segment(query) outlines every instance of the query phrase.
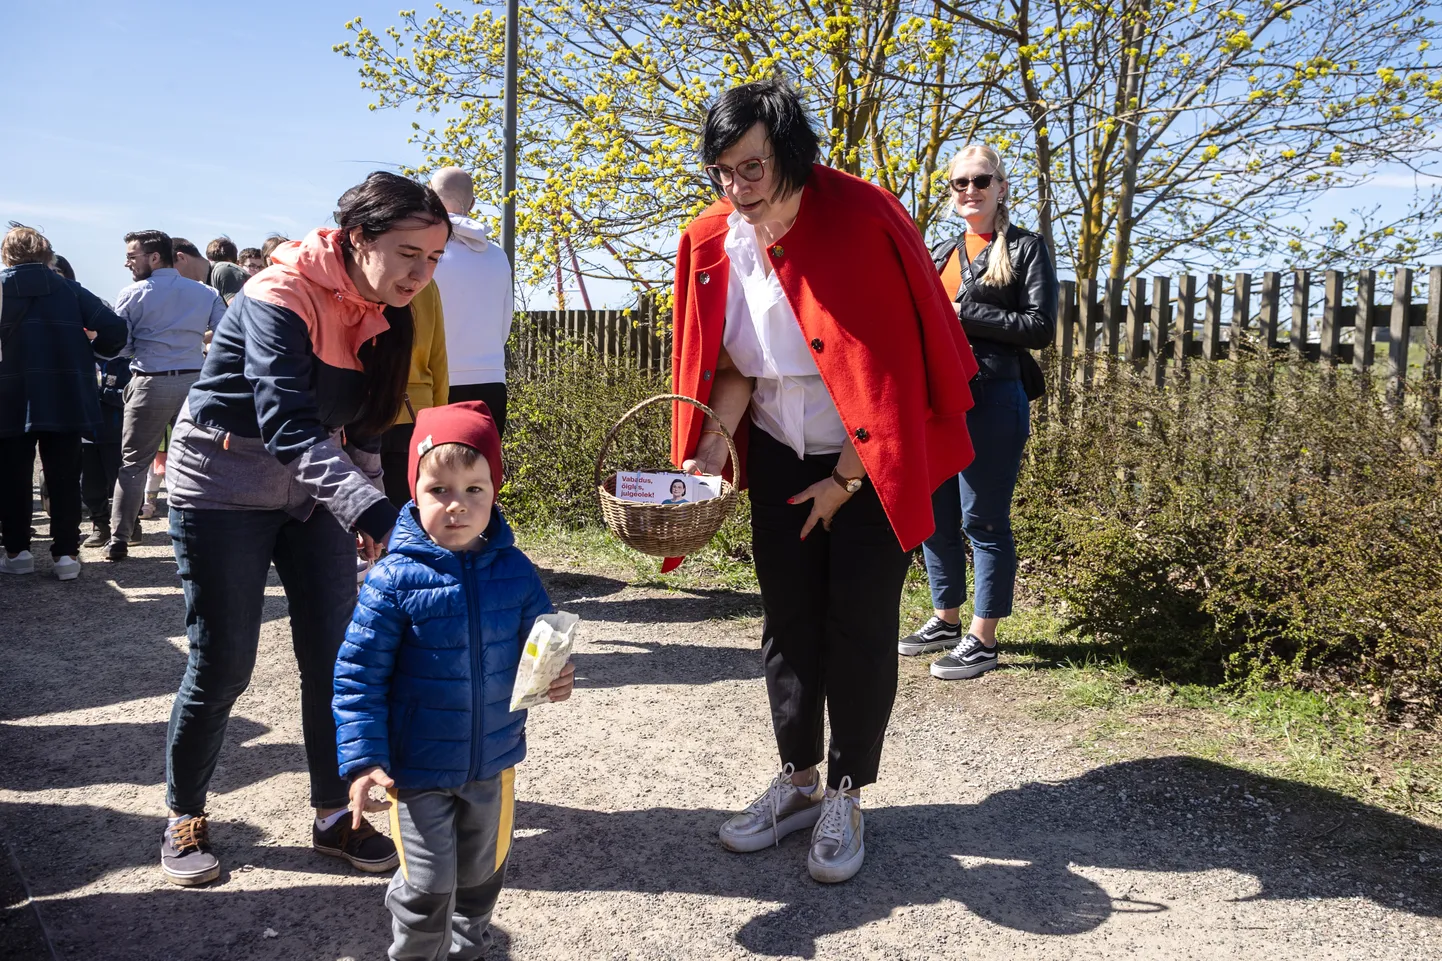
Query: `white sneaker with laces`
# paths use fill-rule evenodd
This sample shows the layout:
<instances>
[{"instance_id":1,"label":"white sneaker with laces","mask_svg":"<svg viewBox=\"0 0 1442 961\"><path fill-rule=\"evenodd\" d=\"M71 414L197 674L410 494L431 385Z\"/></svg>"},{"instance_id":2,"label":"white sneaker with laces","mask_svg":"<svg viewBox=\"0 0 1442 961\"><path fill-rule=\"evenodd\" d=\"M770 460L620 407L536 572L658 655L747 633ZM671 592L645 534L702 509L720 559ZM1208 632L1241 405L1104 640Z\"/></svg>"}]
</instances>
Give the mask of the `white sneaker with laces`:
<instances>
[{"instance_id":1,"label":"white sneaker with laces","mask_svg":"<svg viewBox=\"0 0 1442 961\"><path fill-rule=\"evenodd\" d=\"M69 556L61 556L54 561L53 570L58 580L67 581L76 579L81 571L81 563L78 558Z\"/></svg>"},{"instance_id":2,"label":"white sneaker with laces","mask_svg":"<svg viewBox=\"0 0 1442 961\"><path fill-rule=\"evenodd\" d=\"M845 776L836 791L828 789L822 804L823 810L814 830L808 860L808 869L813 879L823 883L838 883L848 880L860 870L865 857L864 836L864 822L859 799L850 796L851 778Z\"/></svg>"},{"instance_id":3,"label":"white sneaker with laces","mask_svg":"<svg viewBox=\"0 0 1442 961\"><path fill-rule=\"evenodd\" d=\"M773 780L765 792L742 811L733 816L722 825L718 833L724 847L734 852L749 853L779 844L780 839L795 831L814 826L822 810L823 790L819 787L809 795L795 787L791 780L795 767L788 763Z\"/></svg>"},{"instance_id":4,"label":"white sneaker with laces","mask_svg":"<svg viewBox=\"0 0 1442 961\"><path fill-rule=\"evenodd\" d=\"M34 573L35 569L33 556L30 551L22 551L12 558L4 551L0 549L0 573L20 575Z\"/></svg>"}]
</instances>

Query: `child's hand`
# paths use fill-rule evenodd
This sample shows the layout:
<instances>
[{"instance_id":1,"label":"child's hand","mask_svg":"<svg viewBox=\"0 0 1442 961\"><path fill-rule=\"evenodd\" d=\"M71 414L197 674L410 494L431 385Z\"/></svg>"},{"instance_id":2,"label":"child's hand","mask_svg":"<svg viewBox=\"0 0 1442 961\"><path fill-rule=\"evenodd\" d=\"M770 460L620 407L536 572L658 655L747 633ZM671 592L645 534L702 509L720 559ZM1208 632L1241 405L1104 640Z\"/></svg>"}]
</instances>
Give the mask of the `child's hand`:
<instances>
[{"instance_id":1,"label":"child's hand","mask_svg":"<svg viewBox=\"0 0 1442 961\"><path fill-rule=\"evenodd\" d=\"M375 800L371 798L370 793L372 787L392 788L395 782L377 765L365 770L351 784L349 794L349 807L352 813L352 827L357 830L361 824L363 812L372 812L388 810L391 806L390 800Z\"/></svg>"},{"instance_id":2,"label":"child's hand","mask_svg":"<svg viewBox=\"0 0 1442 961\"><path fill-rule=\"evenodd\" d=\"M550 684L548 691L548 697L551 702L560 702L569 698L574 688L575 667L573 663L567 663L558 678Z\"/></svg>"}]
</instances>

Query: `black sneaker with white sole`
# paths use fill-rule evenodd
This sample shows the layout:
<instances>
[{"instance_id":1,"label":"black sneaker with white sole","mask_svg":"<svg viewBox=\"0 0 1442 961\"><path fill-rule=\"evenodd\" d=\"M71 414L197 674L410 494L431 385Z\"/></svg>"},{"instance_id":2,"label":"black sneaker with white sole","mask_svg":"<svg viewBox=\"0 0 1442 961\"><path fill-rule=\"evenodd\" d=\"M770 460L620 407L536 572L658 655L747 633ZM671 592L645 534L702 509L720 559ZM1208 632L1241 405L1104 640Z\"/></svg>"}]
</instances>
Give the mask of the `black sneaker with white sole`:
<instances>
[{"instance_id":1,"label":"black sneaker with white sole","mask_svg":"<svg viewBox=\"0 0 1442 961\"><path fill-rule=\"evenodd\" d=\"M930 671L933 677L946 680L972 678L996 667L998 663L997 646L986 647L980 639L969 633L952 650L931 664Z\"/></svg>"},{"instance_id":2,"label":"black sneaker with white sole","mask_svg":"<svg viewBox=\"0 0 1442 961\"><path fill-rule=\"evenodd\" d=\"M950 624L939 617L933 615L919 630L898 642L898 654L906 656L914 656L947 649L955 645L963 635L960 623Z\"/></svg>"}]
</instances>

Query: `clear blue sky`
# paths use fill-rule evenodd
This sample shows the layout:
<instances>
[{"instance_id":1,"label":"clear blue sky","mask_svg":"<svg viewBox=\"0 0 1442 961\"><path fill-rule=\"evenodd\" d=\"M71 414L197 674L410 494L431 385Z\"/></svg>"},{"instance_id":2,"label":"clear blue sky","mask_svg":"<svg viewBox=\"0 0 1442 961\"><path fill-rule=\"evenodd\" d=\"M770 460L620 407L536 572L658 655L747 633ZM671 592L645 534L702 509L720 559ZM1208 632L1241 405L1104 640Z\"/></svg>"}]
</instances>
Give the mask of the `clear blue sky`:
<instances>
[{"instance_id":1,"label":"clear blue sky","mask_svg":"<svg viewBox=\"0 0 1442 961\"><path fill-rule=\"evenodd\" d=\"M40 228L74 267L80 282L108 301L128 282L121 239L128 230L156 228L203 245L224 232L241 246L257 246L272 231L295 237L330 221L336 197L370 172L420 160L419 150L406 142L414 113L369 110L354 65L330 49L348 37L343 24L357 14L378 28L396 21L399 0L299 0L283 5L187 1L158 4L122 4L109 0L0 0L0 32L10 90L0 107L0 222L15 220Z\"/></svg>"},{"instance_id":2,"label":"clear blue sky","mask_svg":"<svg viewBox=\"0 0 1442 961\"><path fill-rule=\"evenodd\" d=\"M0 224L13 219L41 228L72 263L82 284L109 300L131 279L123 266L123 233L156 227L201 245L223 232L242 246L257 246L273 231L295 237L330 222L336 197L372 170L420 162L420 150L406 142L416 115L408 110L370 111L353 62L332 52L331 46L350 37L343 23L359 15L377 32L398 21L399 0L295 0L283 6L179 0L163 5L124 5L111 0L0 0L0 48L13 91L0 102ZM1377 203L1392 214L1412 195L1412 175L1385 167L1368 187L1318 197L1314 219ZM632 293L623 285L592 284L595 305L630 303ZM553 290L530 291L532 307L552 306Z\"/></svg>"}]
</instances>

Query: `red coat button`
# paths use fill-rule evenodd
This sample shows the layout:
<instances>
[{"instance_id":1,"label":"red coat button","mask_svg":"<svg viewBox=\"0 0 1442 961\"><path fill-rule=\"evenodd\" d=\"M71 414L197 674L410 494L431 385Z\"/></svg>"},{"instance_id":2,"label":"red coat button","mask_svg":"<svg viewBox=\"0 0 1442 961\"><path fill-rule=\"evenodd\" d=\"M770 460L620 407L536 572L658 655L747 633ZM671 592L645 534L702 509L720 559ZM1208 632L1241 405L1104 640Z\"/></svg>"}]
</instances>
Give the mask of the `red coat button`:
<instances>
[{"instance_id":1,"label":"red coat button","mask_svg":"<svg viewBox=\"0 0 1442 961\"><path fill-rule=\"evenodd\" d=\"M811 340L810 345L815 352L822 352L824 348L824 342L817 337L816 339Z\"/></svg>"},{"instance_id":2,"label":"red coat button","mask_svg":"<svg viewBox=\"0 0 1442 961\"><path fill-rule=\"evenodd\" d=\"M860 428L855 429L854 434L855 439L863 442L869 439L869 432L864 428L858 427Z\"/></svg>"},{"instance_id":3,"label":"red coat button","mask_svg":"<svg viewBox=\"0 0 1442 961\"><path fill-rule=\"evenodd\" d=\"M706 370L702 372L702 381L710 381L712 378L712 370Z\"/></svg>"}]
</instances>

